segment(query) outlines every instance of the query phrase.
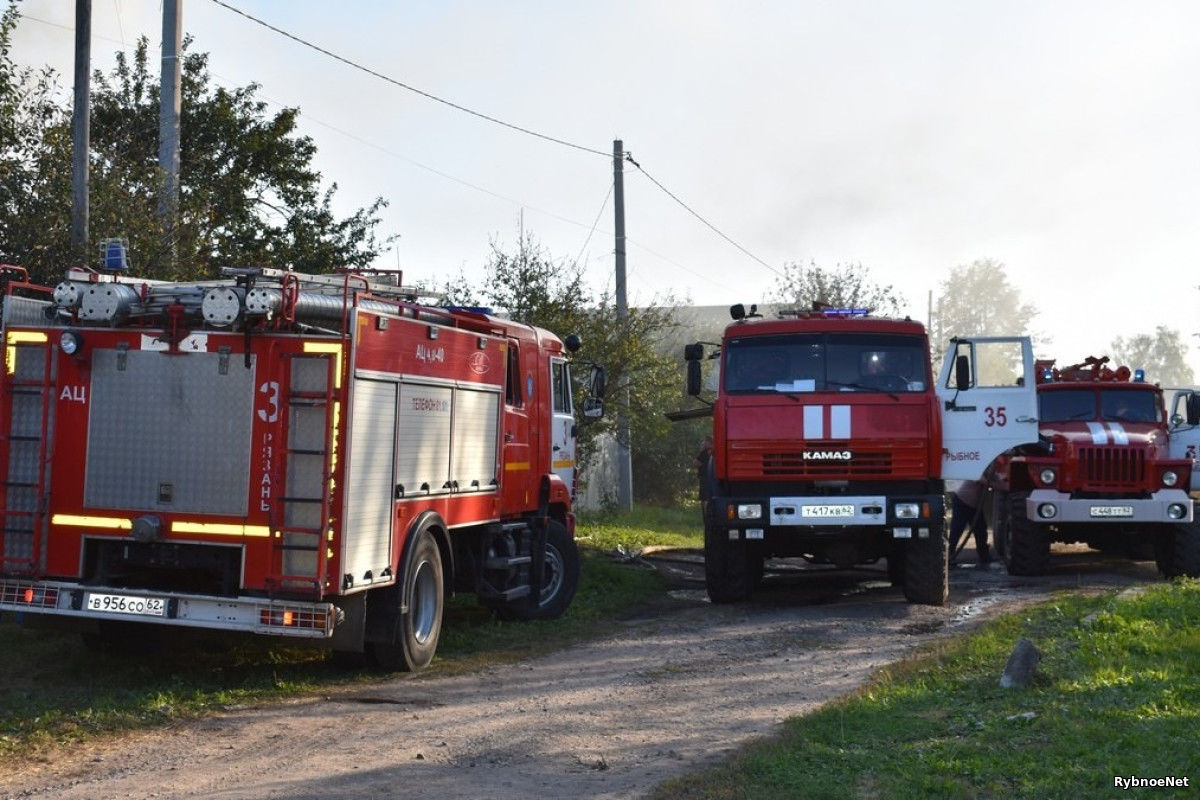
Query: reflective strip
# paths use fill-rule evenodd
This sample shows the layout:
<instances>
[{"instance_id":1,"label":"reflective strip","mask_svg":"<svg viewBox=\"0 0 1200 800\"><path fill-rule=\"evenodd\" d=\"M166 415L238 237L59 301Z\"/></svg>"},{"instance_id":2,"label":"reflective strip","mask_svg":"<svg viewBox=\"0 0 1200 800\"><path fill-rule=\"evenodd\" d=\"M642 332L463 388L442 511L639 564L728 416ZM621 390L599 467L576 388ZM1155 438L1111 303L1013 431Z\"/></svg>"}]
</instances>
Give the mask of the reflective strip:
<instances>
[{"instance_id":1,"label":"reflective strip","mask_svg":"<svg viewBox=\"0 0 1200 800\"><path fill-rule=\"evenodd\" d=\"M24 331L8 331L7 336L7 347L5 353L5 367L8 375L15 374L16 364L16 344L27 343L45 344L49 339L44 332Z\"/></svg>"},{"instance_id":2,"label":"reflective strip","mask_svg":"<svg viewBox=\"0 0 1200 800\"><path fill-rule=\"evenodd\" d=\"M824 406L812 405L804 406L804 439L821 439L824 435L824 426L823 422L824 410Z\"/></svg>"},{"instance_id":3,"label":"reflective strip","mask_svg":"<svg viewBox=\"0 0 1200 800\"><path fill-rule=\"evenodd\" d=\"M1118 445L1129 445L1129 440L1128 435L1121 424L1117 422L1108 423L1109 432L1111 433L1114 443Z\"/></svg>"},{"instance_id":4,"label":"reflective strip","mask_svg":"<svg viewBox=\"0 0 1200 800\"><path fill-rule=\"evenodd\" d=\"M505 464L505 471L522 471L529 470L531 467L530 462L509 462Z\"/></svg>"},{"instance_id":5,"label":"reflective strip","mask_svg":"<svg viewBox=\"0 0 1200 800\"><path fill-rule=\"evenodd\" d=\"M171 533L199 534L229 536L242 536L266 538L270 536L269 527L231 524L211 523L199 523L178 521L171 524Z\"/></svg>"},{"instance_id":6,"label":"reflective strip","mask_svg":"<svg viewBox=\"0 0 1200 800\"><path fill-rule=\"evenodd\" d=\"M7 344L30 343L45 343L49 340L47 334L43 332L25 331L10 331L7 335Z\"/></svg>"},{"instance_id":7,"label":"reflective strip","mask_svg":"<svg viewBox=\"0 0 1200 800\"><path fill-rule=\"evenodd\" d=\"M846 405L831 406L831 411L830 438L835 439L849 439L851 435L851 411L850 406Z\"/></svg>"},{"instance_id":8,"label":"reflective strip","mask_svg":"<svg viewBox=\"0 0 1200 800\"><path fill-rule=\"evenodd\" d=\"M554 461L551 468L556 469L571 468L575 466L575 460L561 460L559 461Z\"/></svg>"},{"instance_id":9,"label":"reflective strip","mask_svg":"<svg viewBox=\"0 0 1200 800\"><path fill-rule=\"evenodd\" d=\"M344 350L342 344L317 342L305 342L302 350L306 353L331 353L336 355L335 365L334 388L341 389L342 357Z\"/></svg>"},{"instance_id":10,"label":"reflective strip","mask_svg":"<svg viewBox=\"0 0 1200 800\"><path fill-rule=\"evenodd\" d=\"M51 519L51 523L56 525L121 530L130 530L132 526L130 519L71 515L63 514L54 514Z\"/></svg>"},{"instance_id":11,"label":"reflective strip","mask_svg":"<svg viewBox=\"0 0 1200 800\"><path fill-rule=\"evenodd\" d=\"M1093 444L1102 445L1107 444L1108 439L1106 431L1102 423L1096 422L1088 422L1087 427L1091 433Z\"/></svg>"}]
</instances>

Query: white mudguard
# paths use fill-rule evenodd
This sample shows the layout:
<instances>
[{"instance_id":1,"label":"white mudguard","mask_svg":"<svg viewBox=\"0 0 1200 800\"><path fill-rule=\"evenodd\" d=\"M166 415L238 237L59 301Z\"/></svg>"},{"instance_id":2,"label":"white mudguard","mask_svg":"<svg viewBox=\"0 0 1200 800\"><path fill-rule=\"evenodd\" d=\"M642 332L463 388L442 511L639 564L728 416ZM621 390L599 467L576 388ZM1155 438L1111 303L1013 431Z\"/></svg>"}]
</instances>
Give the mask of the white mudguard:
<instances>
[{"instance_id":1,"label":"white mudguard","mask_svg":"<svg viewBox=\"0 0 1200 800\"><path fill-rule=\"evenodd\" d=\"M1032 346L1029 337L972 337L952 339L940 373L937 389L942 417L942 478L978 480L996 456L1018 445L1036 442L1038 438L1036 384Z\"/></svg>"}]
</instances>

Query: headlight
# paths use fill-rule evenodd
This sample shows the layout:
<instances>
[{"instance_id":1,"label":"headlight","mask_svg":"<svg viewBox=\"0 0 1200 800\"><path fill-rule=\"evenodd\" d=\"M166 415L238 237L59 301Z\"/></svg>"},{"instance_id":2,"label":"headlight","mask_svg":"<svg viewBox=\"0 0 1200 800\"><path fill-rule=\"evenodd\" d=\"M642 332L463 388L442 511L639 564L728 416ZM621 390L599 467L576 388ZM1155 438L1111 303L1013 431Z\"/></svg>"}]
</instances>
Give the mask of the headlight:
<instances>
[{"instance_id":1,"label":"headlight","mask_svg":"<svg viewBox=\"0 0 1200 800\"><path fill-rule=\"evenodd\" d=\"M759 504L739 504L737 507L737 515L739 519L762 519L762 506Z\"/></svg>"},{"instance_id":2,"label":"headlight","mask_svg":"<svg viewBox=\"0 0 1200 800\"><path fill-rule=\"evenodd\" d=\"M60 336L59 345L62 352L69 356L74 356L82 349L83 341L81 335L73 331L64 331Z\"/></svg>"},{"instance_id":3,"label":"headlight","mask_svg":"<svg viewBox=\"0 0 1200 800\"><path fill-rule=\"evenodd\" d=\"M1040 480L1043 484L1052 485L1055 483L1057 475L1055 470L1051 468L1043 468L1039 475Z\"/></svg>"},{"instance_id":4,"label":"headlight","mask_svg":"<svg viewBox=\"0 0 1200 800\"><path fill-rule=\"evenodd\" d=\"M894 510L896 518L901 519L917 519L919 516L919 505L916 503L896 503Z\"/></svg>"},{"instance_id":5,"label":"headlight","mask_svg":"<svg viewBox=\"0 0 1200 800\"><path fill-rule=\"evenodd\" d=\"M1185 505L1178 503L1173 503L1168 506L1167 512L1170 519L1177 520L1183 519L1186 515L1187 511Z\"/></svg>"},{"instance_id":6,"label":"headlight","mask_svg":"<svg viewBox=\"0 0 1200 800\"><path fill-rule=\"evenodd\" d=\"M1167 487L1174 487L1178 481L1178 474L1172 470L1168 470L1163 473L1162 478L1163 485Z\"/></svg>"},{"instance_id":7,"label":"headlight","mask_svg":"<svg viewBox=\"0 0 1200 800\"><path fill-rule=\"evenodd\" d=\"M1053 519L1057 514L1057 509L1055 505L1051 503L1042 503L1037 509L1039 517L1043 519Z\"/></svg>"}]
</instances>

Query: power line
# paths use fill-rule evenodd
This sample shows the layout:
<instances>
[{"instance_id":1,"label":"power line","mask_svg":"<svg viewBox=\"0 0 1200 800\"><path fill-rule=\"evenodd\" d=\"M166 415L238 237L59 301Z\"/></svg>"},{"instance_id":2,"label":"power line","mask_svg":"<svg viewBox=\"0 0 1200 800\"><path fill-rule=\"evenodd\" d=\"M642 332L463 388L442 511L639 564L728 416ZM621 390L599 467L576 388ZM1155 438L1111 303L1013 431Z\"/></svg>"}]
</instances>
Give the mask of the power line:
<instances>
[{"instance_id":1,"label":"power line","mask_svg":"<svg viewBox=\"0 0 1200 800\"><path fill-rule=\"evenodd\" d=\"M550 136L499 119L458 104L404 83L328 50L272 25L241 10L221 0L211 0L216 4L280 35L356 69L404 89L465 113L522 133L577 150L610 158L611 154Z\"/></svg>"},{"instance_id":2,"label":"power line","mask_svg":"<svg viewBox=\"0 0 1200 800\"><path fill-rule=\"evenodd\" d=\"M702 223L742 253L781 277L785 277L783 273L754 254L717 228L685 203L642 168L642 166L627 153L624 157L643 174L652 183L674 201Z\"/></svg>"},{"instance_id":3,"label":"power line","mask_svg":"<svg viewBox=\"0 0 1200 800\"><path fill-rule=\"evenodd\" d=\"M610 184L608 191L594 221L586 239L575 261L577 265L584 254L597 227L614 189L615 184Z\"/></svg>"}]
</instances>

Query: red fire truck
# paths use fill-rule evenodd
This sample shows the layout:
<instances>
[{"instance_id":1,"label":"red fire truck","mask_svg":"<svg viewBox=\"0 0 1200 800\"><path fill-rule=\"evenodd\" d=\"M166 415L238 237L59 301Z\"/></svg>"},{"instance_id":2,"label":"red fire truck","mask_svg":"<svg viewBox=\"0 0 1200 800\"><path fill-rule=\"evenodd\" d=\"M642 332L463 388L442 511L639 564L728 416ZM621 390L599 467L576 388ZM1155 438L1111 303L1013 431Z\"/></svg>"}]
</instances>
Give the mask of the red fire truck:
<instances>
[{"instance_id":1,"label":"red fire truck","mask_svg":"<svg viewBox=\"0 0 1200 800\"><path fill-rule=\"evenodd\" d=\"M765 557L796 557L844 568L886 559L889 576L911 602L941 605L948 593L948 541L944 523L944 478L978 478L996 455L1036 436L1032 384L1025 385L1034 363L1028 338L995 338L954 341L935 391L927 333L918 321L871 317L866 309L818 309L808 312L785 311L770 320L737 304L717 350L706 357L719 359L717 394L712 407L671 417L713 415L714 451L703 486L706 578L709 597L715 602L734 602L748 597L760 582ZM686 346L689 394L701 396L704 343Z\"/></svg>"},{"instance_id":2,"label":"red fire truck","mask_svg":"<svg viewBox=\"0 0 1200 800\"><path fill-rule=\"evenodd\" d=\"M1175 455L1161 388L1125 366L1110 368L1108 357L1089 357L1080 363L1056 369L1053 359L1036 362L1040 440L1012 457L999 460L994 478L994 529L997 546L1012 574L1037 575L1049 569L1051 542L1084 542L1095 548L1141 558L1155 558L1163 575L1200 575L1200 529L1188 491L1193 481L1193 455Z\"/></svg>"},{"instance_id":3,"label":"red fire truck","mask_svg":"<svg viewBox=\"0 0 1200 800\"><path fill-rule=\"evenodd\" d=\"M468 591L504 618L555 618L567 608L576 590L580 562L574 538L575 425L568 348L552 333L476 311L419 304L412 291L359 275L308 275L268 269L225 270L223 280L198 283L150 282L74 269L43 303L6 296L5 369L0 385L0 609L74 622L92 642L127 634L132 624L204 628L309 640L342 653L365 653L383 668L418 669L428 665L437 647L445 599L452 590Z\"/></svg>"}]
</instances>

